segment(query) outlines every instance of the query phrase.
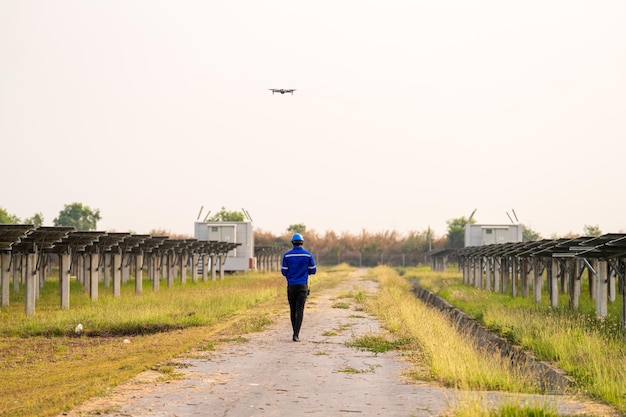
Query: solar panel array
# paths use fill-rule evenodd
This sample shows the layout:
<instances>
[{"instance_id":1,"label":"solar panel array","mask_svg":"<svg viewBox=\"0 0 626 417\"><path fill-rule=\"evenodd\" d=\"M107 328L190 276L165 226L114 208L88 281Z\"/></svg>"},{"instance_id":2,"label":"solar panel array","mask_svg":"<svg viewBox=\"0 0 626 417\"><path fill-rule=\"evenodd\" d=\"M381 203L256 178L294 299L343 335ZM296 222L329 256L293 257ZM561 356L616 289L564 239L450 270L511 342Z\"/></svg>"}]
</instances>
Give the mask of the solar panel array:
<instances>
[{"instance_id":1,"label":"solar panel array","mask_svg":"<svg viewBox=\"0 0 626 417\"><path fill-rule=\"evenodd\" d=\"M191 265L191 276L194 281L198 279L198 265L202 266L202 280L208 280L208 269L211 269L211 279L215 281L218 264L220 277L224 278L224 263L228 253L241 244L229 242L211 241L198 241L194 239L171 239L167 236L157 236L95 231L78 231L71 227L35 227L31 225L10 225L0 224L0 276L3 308L9 305L11 289L16 292L25 287L25 310L27 315L35 314L35 303L40 289L50 274L52 262L58 261L59 271L60 305L63 310L69 308L69 286L70 276L75 276L82 284L93 301L98 299L99 282L104 282L105 287L111 287L114 296L120 296L121 284L130 279L132 269L135 277L135 289L138 294L142 292L143 270L147 270L149 278L152 282L153 290L158 291L161 279L165 278L169 287L177 277L184 282L187 277L187 268Z\"/></svg>"},{"instance_id":2,"label":"solar panel array","mask_svg":"<svg viewBox=\"0 0 626 417\"><path fill-rule=\"evenodd\" d=\"M510 292L512 296L517 296L520 289L523 297L530 297L531 286L534 301L540 302L545 278L550 299L550 304L554 307L558 306L559 293L568 293L569 307L574 310L578 308L583 276L588 280L589 297L595 301L597 317L605 317L608 313L608 302L615 302L620 295L622 302L622 328L626 331L626 295L625 276L626 254L626 234L606 234L598 237L584 237L540 240L536 241L466 247L455 251L454 255L458 261L465 283L485 289L506 293Z\"/></svg>"},{"instance_id":3,"label":"solar panel array","mask_svg":"<svg viewBox=\"0 0 626 417\"><path fill-rule=\"evenodd\" d=\"M257 266L259 270L268 271L277 271L281 269L282 256L289 248L288 246L274 245L260 245L255 247L255 254L257 261Z\"/></svg>"}]
</instances>

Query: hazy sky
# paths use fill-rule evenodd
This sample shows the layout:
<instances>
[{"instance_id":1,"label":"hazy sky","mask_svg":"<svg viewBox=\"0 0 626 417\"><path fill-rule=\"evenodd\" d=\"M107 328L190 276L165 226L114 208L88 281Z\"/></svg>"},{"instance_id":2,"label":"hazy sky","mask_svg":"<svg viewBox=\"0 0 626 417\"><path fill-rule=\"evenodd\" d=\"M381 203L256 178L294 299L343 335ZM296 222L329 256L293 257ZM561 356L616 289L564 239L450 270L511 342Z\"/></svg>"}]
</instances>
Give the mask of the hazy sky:
<instances>
[{"instance_id":1,"label":"hazy sky","mask_svg":"<svg viewBox=\"0 0 626 417\"><path fill-rule=\"evenodd\" d=\"M472 214L479 223L508 223L514 209L520 221L546 237L582 231L584 224L598 225L604 233L626 231L626 1L576 1L396 1L251 1L62 0L48 1L0 0L0 206L23 219L41 211L48 226L67 203L80 202L102 212L98 229L146 233L155 228L191 235L198 212L247 209L258 229L281 234L291 224L302 223L318 232L421 231L431 227L438 236L446 234L447 220ZM272 95L268 88L297 88L295 95Z\"/></svg>"}]
</instances>

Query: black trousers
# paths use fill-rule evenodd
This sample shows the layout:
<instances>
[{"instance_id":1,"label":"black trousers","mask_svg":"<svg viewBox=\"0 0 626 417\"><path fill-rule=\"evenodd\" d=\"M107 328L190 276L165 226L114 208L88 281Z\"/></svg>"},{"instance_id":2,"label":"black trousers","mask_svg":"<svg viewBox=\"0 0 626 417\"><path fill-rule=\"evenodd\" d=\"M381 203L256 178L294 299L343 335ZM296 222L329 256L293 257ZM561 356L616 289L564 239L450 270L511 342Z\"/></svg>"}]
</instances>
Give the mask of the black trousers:
<instances>
[{"instance_id":1,"label":"black trousers","mask_svg":"<svg viewBox=\"0 0 626 417\"><path fill-rule=\"evenodd\" d=\"M290 317L294 336L298 338L303 319L305 305L308 294L308 286L304 284L302 285L291 285L287 287L287 293L290 309Z\"/></svg>"}]
</instances>

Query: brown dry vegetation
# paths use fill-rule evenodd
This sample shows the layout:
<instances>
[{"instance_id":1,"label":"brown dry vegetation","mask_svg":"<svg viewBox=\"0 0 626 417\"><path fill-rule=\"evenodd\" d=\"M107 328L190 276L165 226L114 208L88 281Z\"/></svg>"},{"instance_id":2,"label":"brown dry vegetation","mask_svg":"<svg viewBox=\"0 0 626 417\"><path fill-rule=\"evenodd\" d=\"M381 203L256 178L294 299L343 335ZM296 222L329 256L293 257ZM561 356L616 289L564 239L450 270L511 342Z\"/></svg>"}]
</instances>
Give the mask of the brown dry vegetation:
<instances>
[{"instance_id":1,"label":"brown dry vegetation","mask_svg":"<svg viewBox=\"0 0 626 417\"><path fill-rule=\"evenodd\" d=\"M403 235L395 231L383 231L374 233L363 230L358 236L346 232L340 233L329 231L319 235L315 230L303 232L306 249L312 252L319 265L337 265L345 262L350 265L367 267L382 264L393 266L415 265L424 262L424 254L429 250L428 231L412 231L407 234ZM264 246L289 246L291 232L279 236L260 230L255 230L255 245ZM445 248L446 236L438 238L433 238L430 248L435 249Z\"/></svg>"}]
</instances>

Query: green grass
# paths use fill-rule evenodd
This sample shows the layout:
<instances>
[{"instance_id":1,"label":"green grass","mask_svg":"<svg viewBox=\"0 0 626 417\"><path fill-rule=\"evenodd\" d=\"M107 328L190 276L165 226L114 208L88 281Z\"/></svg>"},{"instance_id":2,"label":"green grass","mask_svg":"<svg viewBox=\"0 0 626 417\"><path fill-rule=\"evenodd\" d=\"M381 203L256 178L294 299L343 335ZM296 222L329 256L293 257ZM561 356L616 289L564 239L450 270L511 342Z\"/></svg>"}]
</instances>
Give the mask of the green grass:
<instances>
[{"instance_id":1,"label":"green grass","mask_svg":"<svg viewBox=\"0 0 626 417\"><path fill-rule=\"evenodd\" d=\"M513 404L506 404L496 408L490 407L486 407L483 401L477 398L463 400L451 411L451 417L560 417L557 413L544 406L529 406Z\"/></svg>"},{"instance_id":2,"label":"green grass","mask_svg":"<svg viewBox=\"0 0 626 417\"><path fill-rule=\"evenodd\" d=\"M373 373L378 366L372 365L365 369L358 369L350 367L340 369L339 372L346 373L358 374L367 373Z\"/></svg>"},{"instance_id":3,"label":"green grass","mask_svg":"<svg viewBox=\"0 0 626 417\"><path fill-rule=\"evenodd\" d=\"M560 294L559 308L550 308L548 295L545 289L540 303L535 303L532 297L524 298L520 296L514 298L509 295L484 290L462 284L462 274L454 269L441 273L430 272L424 268L406 269L404 277L417 279L422 286L436 293L481 322L487 327L526 349L535 353L539 359L554 363L575 379L578 387L583 393L614 406L622 412L626 412L626 345L620 326L621 298L609 305L609 316L601 320L595 317L595 302L589 299L586 279L584 279L579 303L580 307L577 311L571 311L568 307L567 294Z\"/></svg>"},{"instance_id":4,"label":"green grass","mask_svg":"<svg viewBox=\"0 0 626 417\"><path fill-rule=\"evenodd\" d=\"M383 335L376 335L370 334L358 338L345 344L348 346L353 347L358 349L375 353L384 353L391 350L401 349L403 347L410 345L411 339L391 340Z\"/></svg>"},{"instance_id":5,"label":"green grass","mask_svg":"<svg viewBox=\"0 0 626 417\"><path fill-rule=\"evenodd\" d=\"M332 308L343 309L348 309L350 308L350 304L346 302L335 302L332 306Z\"/></svg>"},{"instance_id":6,"label":"green grass","mask_svg":"<svg viewBox=\"0 0 626 417\"><path fill-rule=\"evenodd\" d=\"M39 336L51 337L72 335L77 324L82 323L86 336L112 336L148 334L196 326L209 325L221 318L277 296L284 288L284 282L276 276L268 278L258 274L252 273L240 276L234 276L222 281L176 283L172 288L162 288L156 293L149 289L139 296L134 293L134 282L130 282L122 287L121 297L114 298L110 288L105 288L101 283L98 301L92 301L77 281L71 281L70 310L59 309L58 280L49 280L41 291L40 297L36 304L36 312L34 316L26 316L23 307L23 294L12 298L10 307L0 309L0 336L16 336L20 337ZM149 288L149 281L145 281L144 288Z\"/></svg>"}]
</instances>

